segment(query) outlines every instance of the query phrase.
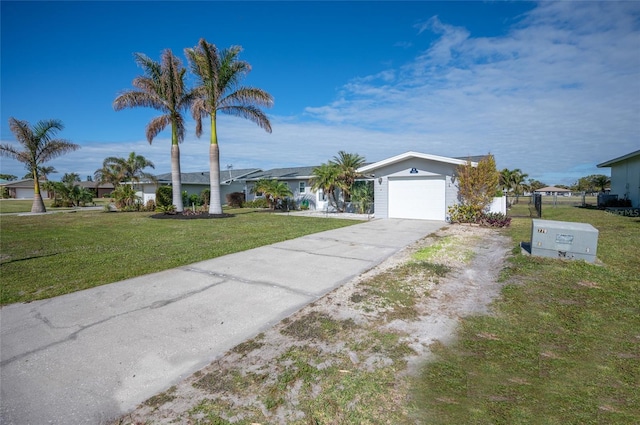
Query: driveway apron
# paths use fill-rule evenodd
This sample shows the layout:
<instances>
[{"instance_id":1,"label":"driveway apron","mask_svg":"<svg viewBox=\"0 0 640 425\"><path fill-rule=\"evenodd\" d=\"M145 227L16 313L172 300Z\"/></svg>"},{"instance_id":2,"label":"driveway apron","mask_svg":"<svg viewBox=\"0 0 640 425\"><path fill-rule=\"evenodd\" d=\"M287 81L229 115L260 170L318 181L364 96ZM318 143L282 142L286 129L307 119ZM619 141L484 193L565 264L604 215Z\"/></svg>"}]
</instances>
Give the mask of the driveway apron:
<instances>
[{"instance_id":1,"label":"driveway apron","mask_svg":"<svg viewBox=\"0 0 640 425\"><path fill-rule=\"evenodd\" d=\"M389 219L371 221L295 239L41 301L10 305L0 308L0 424L100 424L116 419L141 403L207 365L238 344L271 327L279 321L378 264L396 252L444 226L445 222Z\"/></svg>"}]
</instances>

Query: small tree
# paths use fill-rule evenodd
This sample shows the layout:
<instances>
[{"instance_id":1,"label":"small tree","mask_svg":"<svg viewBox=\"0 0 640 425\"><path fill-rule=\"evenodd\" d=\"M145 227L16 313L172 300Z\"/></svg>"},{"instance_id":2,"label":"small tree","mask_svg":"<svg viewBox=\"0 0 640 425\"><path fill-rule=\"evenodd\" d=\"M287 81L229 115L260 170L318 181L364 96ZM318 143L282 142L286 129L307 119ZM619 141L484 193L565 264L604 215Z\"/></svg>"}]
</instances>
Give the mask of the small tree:
<instances>
[{"instance_id":1,"label":"small tree","mask_svg":"<svg viewBox=\"0 0 640 425\"><path fill-rule=\"evenodd\" d=\"M43 120L32 126L26 121L10 117L9 122L9 127L19 143L25 149L21 150L10 144L0 144L0 155L12 158L22 162L29 171L34 181L34 198L31 213L44 213L46 209L40 191L39 181L41 176L40 171L42 164L66 153L77 150L80 146L63 139L54 139L55 134L65 128L60 120Z\"/></svg>"},{"instance_id":2,"label":"small tree","mask_svg":"<svg viewBox=\"0 0 640 425\"><path fill-rule=\"evenodd\" d=\"M473 167L470 161L457 167L457 176L459 191L459 198L462 205L470 209L475 215L480 215L491 203L499 186L500 174L496 169L494 157L489 154L479 161L476 167Z\"/></svg>"},{"instance_id":3,"label":"small tree","mask_svg":"<svg viewBox=\"0 0 640 425\"><path fill-rule=\"evenodd\" d=\"M275 209L278 201L293 195L287 183L279 181L276 179L259 179L251 190L254 193L263 193L271 209Z\"/></svg>"}]
</instances>

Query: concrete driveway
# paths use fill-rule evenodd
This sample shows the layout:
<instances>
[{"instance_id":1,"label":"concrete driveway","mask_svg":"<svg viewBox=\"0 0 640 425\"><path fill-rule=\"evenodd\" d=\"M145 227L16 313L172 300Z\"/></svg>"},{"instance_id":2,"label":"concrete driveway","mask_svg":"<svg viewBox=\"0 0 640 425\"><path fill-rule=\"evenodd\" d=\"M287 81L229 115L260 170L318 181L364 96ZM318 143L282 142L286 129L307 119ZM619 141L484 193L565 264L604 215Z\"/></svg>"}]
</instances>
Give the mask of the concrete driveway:
<instances>
[{"instance_id":1,"label":"concrete driveway","mask_svg":"<svg viewBox=\"0 0 640 425\"><path fill-rule=\"evenodd\" d=\"M238 344L254 336L327 293L373 267L401 249L444 226L445 222L389 219L372 221L308 236L46 300L6 306L0 309L0 424L98 424L110 421L128 412L144 401L207 365Z\"/></svg>"}]
</instances>

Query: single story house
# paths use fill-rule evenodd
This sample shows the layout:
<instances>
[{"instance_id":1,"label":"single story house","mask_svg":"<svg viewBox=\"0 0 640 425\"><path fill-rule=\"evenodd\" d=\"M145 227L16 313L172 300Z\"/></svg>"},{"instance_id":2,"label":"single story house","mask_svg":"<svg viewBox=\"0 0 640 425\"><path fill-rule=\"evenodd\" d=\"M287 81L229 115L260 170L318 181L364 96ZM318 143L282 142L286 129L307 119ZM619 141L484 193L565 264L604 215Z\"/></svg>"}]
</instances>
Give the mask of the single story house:
<instances>
[{"instance_id":1,"label":"single story house","mask_svg":"<svg viewBox=\"0 0 640 425\"><path fill-rule=\"evenodd\" d=\"M456 168L469 162L474 167L484 156L476 156L465 158L452 158L415 152L406 153L374 163L364 165L358 171L374 182L374 209L376 218L406 218L411 219L446 220L448 207L458 203L458 188L456 182ZM307 203L311 210L324 210L329 208L327 197L322 191L311 191L314 166L300 167L278 168L269 170L251 169L221 171L221 203L226 204L225 195L232 192L244 192L247 202L263 196L252 191L258 179L276 179L287 184L292 192L296 204ZM182 189L190 194L199 194L205 189L209 189L209 172L197 172L195 173L182 173ZM145 203L150 199L155 199L157 184L171 184L171 173L156 176L159 183L143 182L139 195L143 197ZM492 212L506 212L506 205L503 198L499 198L491 207Z\"/></svg>"},{"instance_id":2,"label":"single story house","mask_svg":"<svg viewBox=\"0 0 640 425\"><path fill-rule=\"evenodd\" d=\"M114 189L114 185L111 183L104 183L100 184L99 182L95 181L83 181L75 183L78 185L85 188L93 192L95 198L102 198L106 195L110 195Z\"/></svg>"},{"instance_id":3,"label":"single story house","mask_svg":"<svg viewBox=\"0 0 640 425\"><path fill-rule=\"evenodd\" d=\"M265 179L269 180L274 179L286 183L292 192L294 201L299 204L306 201L312 210L324 210L327 206L327 199L322 190L316 192L311 190L313 171L317 166L312 166L308 167L278 168L252 174L242 179L244 186L243 190L246 201L251 201L262 196L253 192L253 188L258 180Z\"/></svg>"},{"instance_id":4,"label":"single story house","mask_svg":"<svg viewBox=\"0 0 640 425\"><path fill-rule=\"evenodd\" d=\"M9 181L0 182L0 186L7 189L10 198L21 199L34 199L34 179L21 179L23 180ZM40 184L40 192L43 199L49 199L49 193L41 187L47 182L41 179Z\"/></svg>"},{"instance_id":5,"label":"single story house","mask_svg":"<svg viewBox=\"0 0 640 425\"><path fill-rule=\"evenodd\" d=\"M255 169L224 170L220 172L220 178L221 200L222 204L226 204L226 195L235 192L244 192L245 188L242 179L262 171L263 170ZM204 189L210 189L210 173L208 172L199 172L181 173L181 188L183 192L186 191L188 195L200 195ZM161 185L172 185L171 173L156 175L157 182L146 181L135 184L138 189L137 195L141 197L144 204L149 200L155 200L156 192L157 187ZM188 204L183 207L188 207Z\"/></svg>"},{"instance_id":6,"label":"single story house","mask_svg":"<svg viewBox=\"0 0 640 425\"><path fill-rule=\"evenodd\" d=\"M472 166L477 166L477 157L466 159L444 157L416 152L407 152L396 156L361 167L358 172L372 176L374 180L374 206L376 218L396 218L438 220L444 221L447 217L448 207L458 203L458 188L456 184L456 168L470 161Z\"/></svg>"},{"instance_id":7,"label":"single story house","mask_svg":"<svg viewBox=\"0 0 640 425\"><path fill-rule=\"evenodd\" d=\"M597 165L598 168L611 167L611 189L610 194L618 196L618 199L630 199L632 207L640 208L640 149L622 156L604 162Z\"/></svg>"},{"instance_id":8,"label":"single story house","mask_svg":"<svg viewBox=\"0 0 640 425\"><path fill-rule=\"evenodd\" d=\"M533 192L539 194L546 196L556 195L569 196L571 195L571 191L568 189L561 188L553 186L549 186L538 189Z\"/></svg>"}]
</instances>

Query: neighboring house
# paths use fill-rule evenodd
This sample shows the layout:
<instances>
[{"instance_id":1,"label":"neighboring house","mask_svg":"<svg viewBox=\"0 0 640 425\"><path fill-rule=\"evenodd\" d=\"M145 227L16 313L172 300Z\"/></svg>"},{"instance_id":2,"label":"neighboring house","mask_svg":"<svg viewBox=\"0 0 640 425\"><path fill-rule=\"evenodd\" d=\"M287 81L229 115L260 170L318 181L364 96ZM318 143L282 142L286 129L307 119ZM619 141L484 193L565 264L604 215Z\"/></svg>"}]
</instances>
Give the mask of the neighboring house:
<instances>
[{"instance_id":1,"label":"neighboring house","mask_svg":"<svg viewBox=\"0 0 640 425\"><path fill-rule=\"evenodd\" d=\"M225 170L220 172L221 203L226 205L226 195L235 192L244 192L244 182L240 180L261 171L260 169L239 169L237 170ZM210 172L192 172L190 173L181 173L181 189L189 195L200 195L204 189L210 189ZM149 200L155 200L157 186L172 184L171 173L156 175L157 183L148 181L144 182L136 183L136 187L139 189L138 194L142 199L144 204ZM184 205L185 208L190 205Z\"/></svg>"},{"instance_id":2,"label":"neighboring house","mask_svg":"<svg viewBox=\"0 0 640 425\"><path fill-rule=\"evenodd\" d=\"M263 196L260 194L253 193L253 188L258 180L263 179L276 179L285 183L288 185L293 194L293 198L297 204L307 201L311 210L324 210L327 206L327 198L321 190L317 192L311 190L311 180L313 177L313 171L317 166L310 167L277 168L252 174L243 179L244 185L245 200L250 201Z\"/></svg>"},{"instance_id":3,"label":"neighboring house","mask_svg":"<svg viewBox=\"0 0 640 425\"><path fill-rule=\"evenodd\" d=\"M468 163L468 159L451 158L415 152L408 152L374 163L361 167L358 171L365 174L373 175L374 183L374 206L376 218L397 218L438 220L445 221L448 207L458 203L458 189L455 180L457 166ZM477 162L470 160L472 166L477 166ZM476 159L480 157L470 157Z\"/></svg>"},{"instance_id":4,"label":"neighboring house","mask_svg":"<svg viewBox=\"0 0 640 425\"><path fill-rule=\"evenodd\" d=\"M24 180L11 181L7 181L0 184L0 186L5 187L8 191L10 198L21 199L34 199L34 179L22 179ZM40 189L42 198L45 199L49 198L48 192L41 187L47 182L44 180L40 180Z\"/></svg>"},{"instance_id":5,"label":"neighboring house","mask_svg":"<svg viewBox=\"0 0 640 425\"><path fill-rule=\"evenodd\" d=\"M549 187L545 187L535 190L534 193L536 193L547 196L556 195L567 196L571 196L571 191L568 189L561 188L553 186L547 186Z\"/></svg>"},{"instance_id":6,"label":"neighboring house","mask_svg":"<svg viewBox=\"0 0 640 425\"><path fill-rule=\"evenodd\" d=\"M596 165L599 168L611 167L611 195L617 195L619 199L629 199L633 207L640 208L640 150L613 159Z\"/></svg>"},{"instance_id":7,"label":"neighboring house","mask_svg":"<svg viewBox=\"0 0 640 425\"><path fill-rule=\"evenodd\" d=\"M82 181L75 184L82 187L83 187L93 192L95 198L102 198L106 195L110 195L114 189L114 185L110 183L104 183L100 184L99 182L95 181Z\"/></svg>"}]
</instances>

